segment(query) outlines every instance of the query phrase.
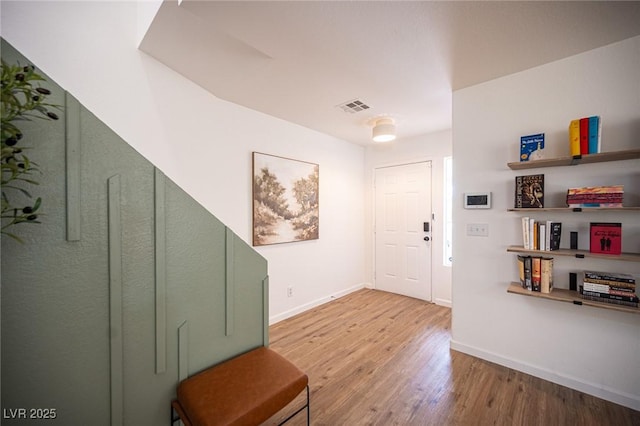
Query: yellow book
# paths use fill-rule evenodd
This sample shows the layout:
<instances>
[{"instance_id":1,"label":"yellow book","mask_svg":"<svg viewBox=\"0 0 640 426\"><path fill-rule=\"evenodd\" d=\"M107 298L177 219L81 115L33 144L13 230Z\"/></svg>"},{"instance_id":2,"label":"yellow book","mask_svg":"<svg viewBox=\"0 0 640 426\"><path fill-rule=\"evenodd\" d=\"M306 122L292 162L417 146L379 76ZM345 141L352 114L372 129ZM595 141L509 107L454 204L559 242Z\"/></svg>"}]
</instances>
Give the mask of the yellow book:
<instances>
[{"instance_id":1,"label":"yellow book","mask_svg":"<svg viewBox=\"0 0 640 426\"><path fill-rule=\"evenodd\" d=\"M541 265L541 293L551 293L553 289L553 258L542 258Z\"/></svg>"},{"instance_id":2,"label":"yellow book","mask_svg":"<svg viewBox=\"0 0 640 426\"><path fill-rule=\"evenodd\" d=\"M580 146L580 119L570 121L569 130L569 139L570 155L572 156L581 155Z\"/></svg>"}]
</instances>

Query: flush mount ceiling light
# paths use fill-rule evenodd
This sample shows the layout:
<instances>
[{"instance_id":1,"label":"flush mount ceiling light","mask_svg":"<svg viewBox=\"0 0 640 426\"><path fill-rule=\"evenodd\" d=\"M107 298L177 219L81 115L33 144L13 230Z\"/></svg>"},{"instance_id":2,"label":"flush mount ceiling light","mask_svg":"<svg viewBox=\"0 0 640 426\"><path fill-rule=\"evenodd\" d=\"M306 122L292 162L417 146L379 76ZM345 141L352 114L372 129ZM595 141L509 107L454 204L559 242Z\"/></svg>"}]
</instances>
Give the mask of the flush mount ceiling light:
<instances>
[{"instance_id":1,"label":"flush mount ceiling light","mask_svg":"<svg viewBox=\"0 0 640 426\"><path fill-rule=\"evenodd\" d=\"M396 139L396 128L393 119L389 117L377 118L373 127L372 134L373 141L378 142L387 142L392 141Z\"/></svg>"}]
</instances>

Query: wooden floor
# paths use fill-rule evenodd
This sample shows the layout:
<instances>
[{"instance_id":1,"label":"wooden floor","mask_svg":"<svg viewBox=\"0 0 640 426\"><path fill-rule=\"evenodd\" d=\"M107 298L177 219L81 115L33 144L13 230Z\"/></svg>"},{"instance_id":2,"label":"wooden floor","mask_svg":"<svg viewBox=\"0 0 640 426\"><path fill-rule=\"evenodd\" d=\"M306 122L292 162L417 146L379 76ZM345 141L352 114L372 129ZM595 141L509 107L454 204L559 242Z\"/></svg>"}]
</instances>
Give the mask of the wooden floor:
<instances>
[{"instance_id":1,"label":"wooden floor","mask_svg":"<svg viewBox=\"0 0 640 426\"><path fill-rule=\"evenodd\" d=\"M316 426L357 425L560 425L640 425L640 412L636 411L454 351L449 349L451 313L449 309L415 299L378 291L364 289L273 325L270 329L270 346L308 373L311 390L311 423ZM304 402L302 396L265 424L277 424ZM306 415L301 412L286 425L306 425Z\"/></svg>"}]
</instances>

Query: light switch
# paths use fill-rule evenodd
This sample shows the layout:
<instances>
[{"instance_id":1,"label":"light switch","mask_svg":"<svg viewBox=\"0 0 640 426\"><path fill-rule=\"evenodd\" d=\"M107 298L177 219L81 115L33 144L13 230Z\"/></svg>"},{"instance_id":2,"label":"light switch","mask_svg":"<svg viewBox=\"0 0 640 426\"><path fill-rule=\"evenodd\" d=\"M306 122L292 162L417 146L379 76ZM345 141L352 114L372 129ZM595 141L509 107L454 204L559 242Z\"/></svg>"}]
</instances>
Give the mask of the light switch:
<instances>
[{"instance_id":1,"label":"light switch","mask_svg":"<svg viewBox=\"0 0 640 426\"><path fill-rule=\"evenodd\" d=\"M468 236L479 236L488 237L488 224L467 224L467 232L466 232Z\"/></svg>"}]
</instances>

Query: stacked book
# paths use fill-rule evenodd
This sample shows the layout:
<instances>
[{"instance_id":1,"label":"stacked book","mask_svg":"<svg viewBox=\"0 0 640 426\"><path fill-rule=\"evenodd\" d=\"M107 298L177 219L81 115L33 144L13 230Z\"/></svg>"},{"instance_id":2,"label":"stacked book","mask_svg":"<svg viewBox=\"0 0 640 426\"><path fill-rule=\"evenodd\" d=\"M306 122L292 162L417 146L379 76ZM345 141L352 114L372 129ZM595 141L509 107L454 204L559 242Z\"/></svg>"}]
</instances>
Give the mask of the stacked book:
<instances>
[{"instance_id":1,"label":"stacked book","mask_svg":"<svg viewBox=\"0 0 640 426\"><path fill-rule=\"evenodd\" d=\"M599 153L601 149L601 121L600 116L592 116L573 120L570 122L569 129L569 138L570 152L572 156L577 156L589 154Z\"/></svg>"},{"instance_id":2,"label":"stacked book","mask_svg":"<svg viewBox=\"0 0 640 426\"><path fill-rule=\"evenodd\" d=\"M590 187L572 188L568 189L566 202L568 206L573 208L582 207L623 207L623 185L613 185L611 186L600 186Z\"/></svg>"},{"instance_id":3,"label":"stacked book","mask_svg":"<svg viewBox=\"0 0 640 426\"><path fill-rule=\"evenodd\" d=\"M639 307L639 301L636 290L635 278L631 275L627 274L589 271L584 271L584 277L583 284L580 288L581 297L588 300L634 307Z\"/></svg>"},{"instance_id":4,"label":"stacked book","mask_svg":"<svg viewBox=\"0 0 640 426\"><path fill-rule=\"evenodd\" d=\"M544 293L550 293L553 289L553 258L549 258L538 256L527 256L517 255L520 281L522 287L528 290Z\"/></svg>"}]
</instances>

